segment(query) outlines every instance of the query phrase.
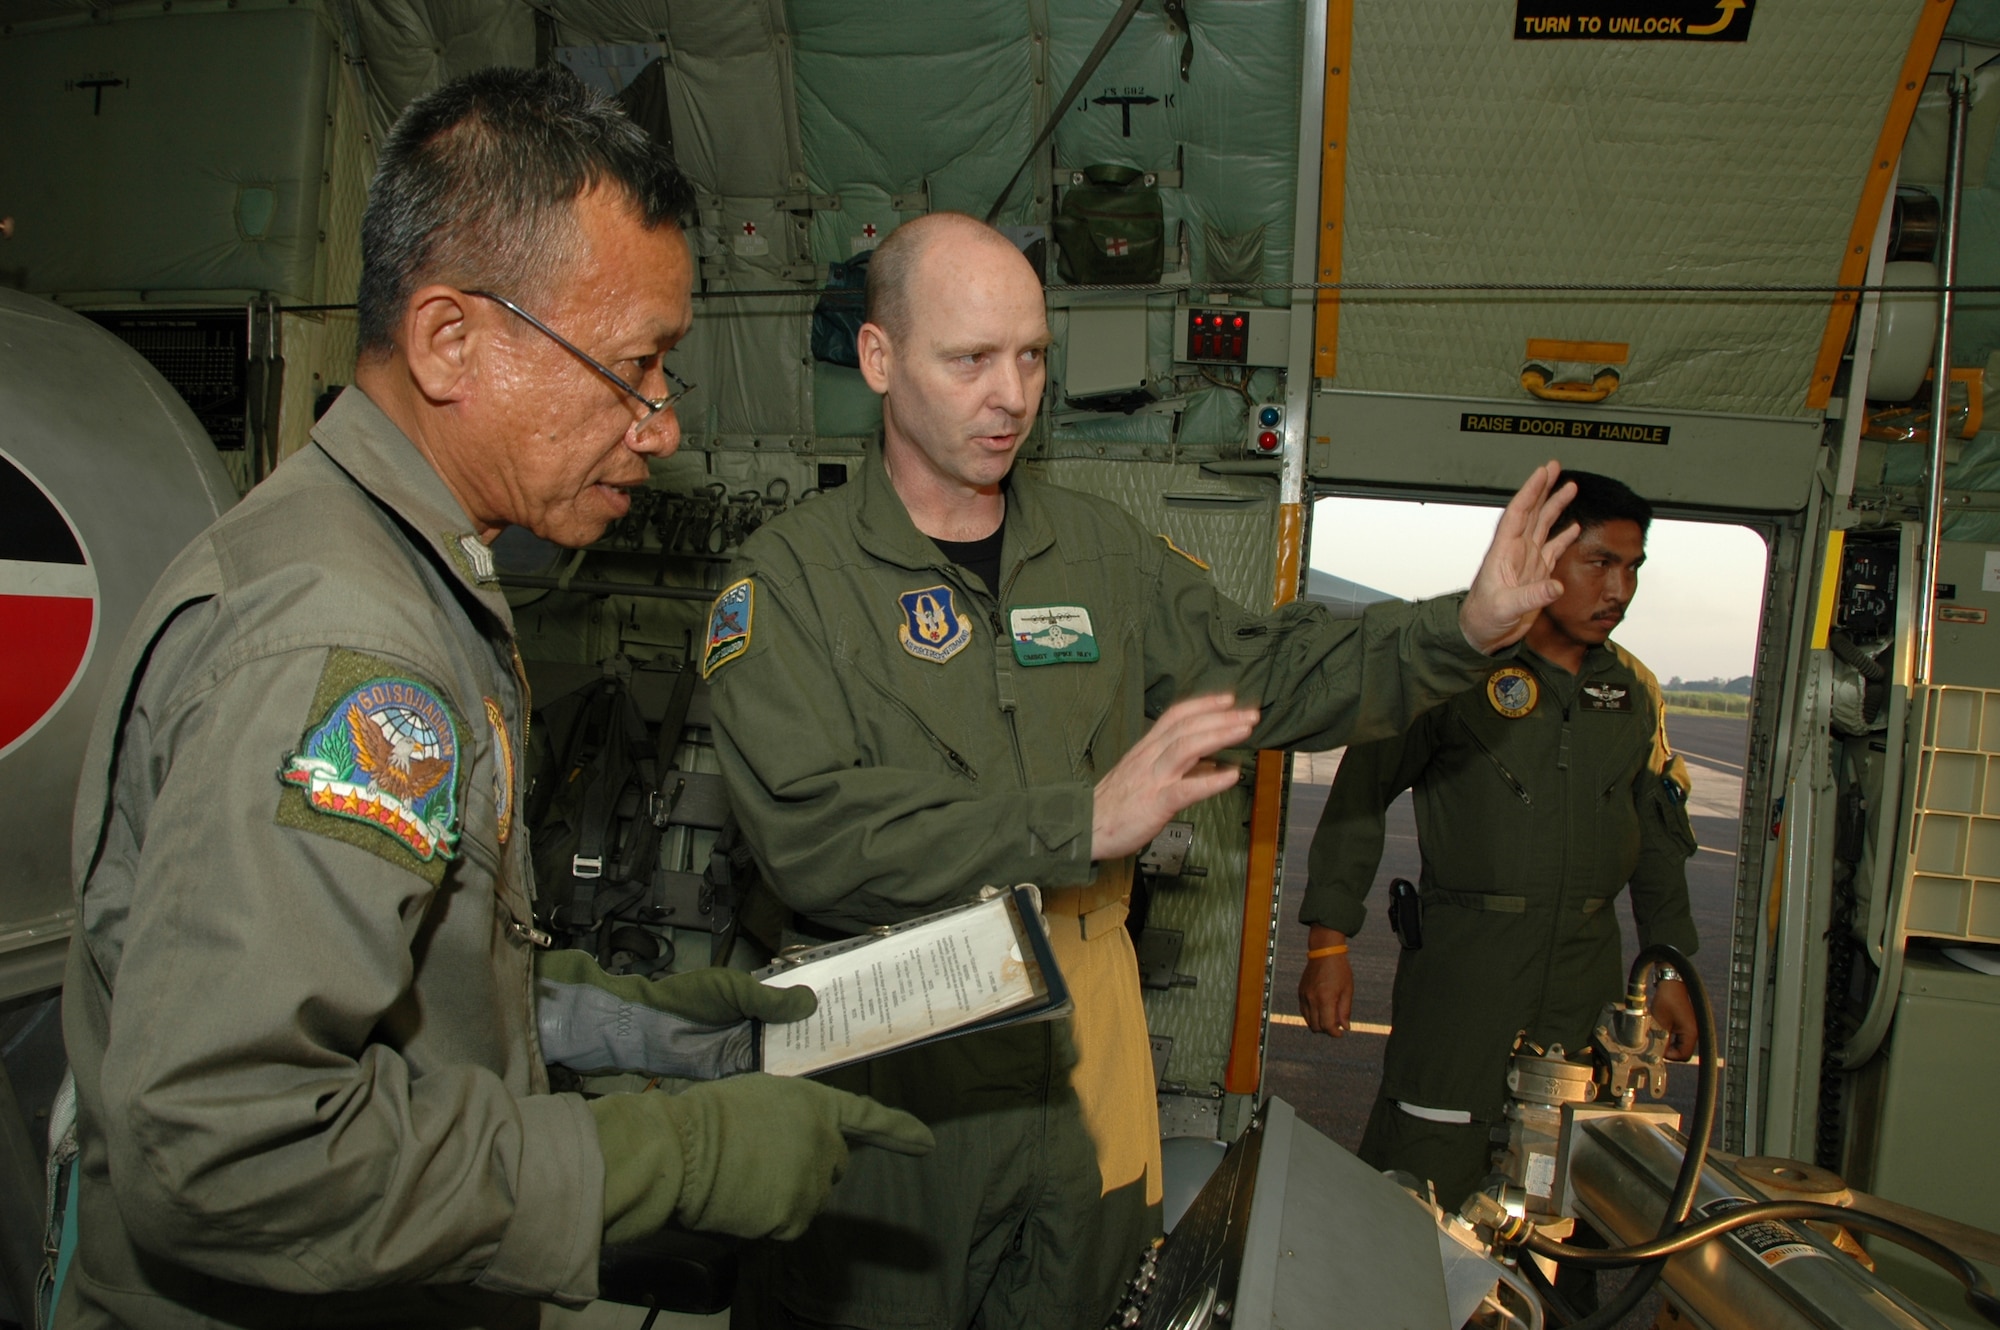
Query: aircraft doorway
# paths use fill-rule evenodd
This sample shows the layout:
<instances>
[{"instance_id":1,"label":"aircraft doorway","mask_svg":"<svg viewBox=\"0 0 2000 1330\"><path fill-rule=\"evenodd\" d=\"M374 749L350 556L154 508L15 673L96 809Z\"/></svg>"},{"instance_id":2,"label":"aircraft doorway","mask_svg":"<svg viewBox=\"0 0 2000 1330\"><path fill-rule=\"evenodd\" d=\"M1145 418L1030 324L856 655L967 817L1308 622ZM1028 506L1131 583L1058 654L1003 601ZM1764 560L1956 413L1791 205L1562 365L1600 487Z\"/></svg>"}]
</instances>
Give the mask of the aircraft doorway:
<instances>
[{"instance_id":1,"label":"aircraft doorway","mask_svg":"<svg viewBox=\"0 0 2000 1330\"><path fill-rule=\"evenodd\" d=\"M1764 538L1745 525L1654 519L1637 593L1613 639L1651 667L1668 693L1669 740L1687 761L1693 785L1689 808L1700 848L1687 865L1690 899L1718 1029L1727 1029L1728 970L1752 673L1765 591L1768 553ZM1367 923L1351 940L1355 993L1350 1032L1340 1040L1309 1032L1298 1014L1297 986L1305 963L1306 929L1296 921L1306 885L1308 851L1341 755L1339 750L1294 758L1264 1089L1293 1103L1306 1121L1350 1149L1358 1147L1379 1082L1399 946L1385 919L1391 878L1418 879L1420 865L1412 797L1402 793L1388 811L1384 851L1368 901ZM1465 587L1491 537L1498 506L1325 496L1316 500L1312 519L1307 594L1341 614L1356 615L1377 599L1421 599ZM1688 1113L1692 1105L1693 1075L1670 1078L1669 1098ZM1626 897L1617 906L1628 959L1636 949L1636 937Z\"/></svg>"}]
</instances>

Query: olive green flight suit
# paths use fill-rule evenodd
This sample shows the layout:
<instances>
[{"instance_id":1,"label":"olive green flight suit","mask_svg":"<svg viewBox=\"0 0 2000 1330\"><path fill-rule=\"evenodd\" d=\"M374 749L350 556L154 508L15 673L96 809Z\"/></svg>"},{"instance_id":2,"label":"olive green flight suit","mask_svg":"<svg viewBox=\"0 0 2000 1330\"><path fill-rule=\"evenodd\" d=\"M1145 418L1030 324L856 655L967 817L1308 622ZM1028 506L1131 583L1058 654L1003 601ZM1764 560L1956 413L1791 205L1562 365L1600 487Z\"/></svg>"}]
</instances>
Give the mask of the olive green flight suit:
<instances>
[{"instance_id":1,"label":"olive green flight suit","mask_svg":"<svg viewBox=\"0 0 2000 1330\"><path fill-rule=\"evenodd\" d=\"M56 1315L57 1326L536 1325L542 1298L582 1303L596 1294L604 1169L592 1116L579 1096L549 1094L535 1021L527 844L516 815L526 705L507 606L459 505L415 447L357 388L335 402L306 447L177 557L132 623L85 758L73 838L80 921L65 974L64 1029L79 1095L79 1246Z\"/></svg>"},{"instance_id":2,"label":"olive green flight suit","mask_svg":"<svg viewBox=\"0 0 2000 1330\"><path fill-rule=\"evenodd\" d=\"M862 1151L805 1238L763 1251L764 1270L743 1280L738 1305L771 1298L760 1314L847 1326L1099 1326L1158 1226L1159 1150L1155 1092L1136 964L1123 924L1133 861L1091 861L1092 788L1172 701L1225 689L1264 707L1256 746L1322 746L1397 732L1420 712L1482 678L1492 663L1464 642L1455 599L1373 608L1363 620L1335 621L1316 605L1253 616L1218 594L1204 568L1110 503L1044 483L1020 466L1009 483L999 594L947 558L913 524L874 454L853 483L766 525L749 540L712 618L708 650L718 751L737 815L770 885L799 915L826 930L857 931L963 902L985 884L1041 884L1057 957L1077 1002L1073 1018L960 1038L868 1062L827 1079L917 1114L937 1132L937 1151L922 1161ZM1012 609L1055 606L1086 610L1089 637L1063 649L1097 657L1038 663L1031 643L1017 656Z\"/></svg>"},{"instance_id":3,"label":"olive green flight suit","mask_svg":"<svg viewBox=\"0 0 2000 1330\"><path fill-rule=\"evenodd\" d=\"M1386 808L1403 790L1414 788L1421 856L1422 948L1401 953L1380 1092L1360 1154L1372 1165L1405 1169L1437 1183L1441 1201L1454 1208L1488 1173L1488 1131L1504 1121L1506 1066L1517 1031L1575 1053L1589 1037L1604 1003L1620 995L1624 980L1614 902L1628 882L1641 943L1664 942L1692 955L1697 941L1688 903L1685 863L1696 847L1684 805L1689 784L1685 765L1666 743L1662 695L1651 672L1619 647L1592 647L1576 676L1526 650L1489 672L1488 682L1423 715L1404 736L1347 749L1309 852L1309 883L1299 920L1352 935L1360 930L1382 852ZM1465 1125L1415 1117L1398 1104L1470 1116Z\"/></svg>"}]
</instances>

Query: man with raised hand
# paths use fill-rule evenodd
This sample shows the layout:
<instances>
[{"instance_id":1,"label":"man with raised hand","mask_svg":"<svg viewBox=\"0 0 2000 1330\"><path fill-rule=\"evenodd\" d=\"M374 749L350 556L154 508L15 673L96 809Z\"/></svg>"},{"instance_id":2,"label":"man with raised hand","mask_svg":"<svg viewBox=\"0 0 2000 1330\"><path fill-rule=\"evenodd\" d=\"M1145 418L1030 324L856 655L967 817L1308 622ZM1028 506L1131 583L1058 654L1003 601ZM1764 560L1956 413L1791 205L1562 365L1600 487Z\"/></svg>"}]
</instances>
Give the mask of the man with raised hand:
<instances>
[{"instance_id":1,"label":"man with raised hand","mask_svg":"<svg viewBox=\"0 0 2000 1330\"><path fill-rule=\"evenodd\" d=\"M543 1054L682 1076L732 1070L746 1016L784 1022L812 1012L812 996L715 969L650 982L605 976L580 953L557 953L537 975L532 872L519 814L528 692L488 544L509 523L569 546L595 541L680 439L663 355L689 330L691 258L678 221L691 190L637 127L561 71L489 70L447 85L410 106L385 145L364 223L358 382L329 409L306 446L177 558L133 623L88 749L74 835L80 927L70 950L63 1019L79 1097L78 1243L56 1311L58 1326L536 1325L541 1298L576 1304L595 1296L600 1245L679 1223L746 1237L799 1232L845 1167L849 1138L916 1153L930 1133L907 1115L808 1081L745 1074L672 1094L550 1095Z\"/></svg>"},{"instance_id":2,"label":"man with raised hand","mask_svg":"<svg viewBox=\"0 0 2000 1330\"><path fill-rule=\"evenodd\" d=\"M1311 1030L1342 1038L1348 1031L1355 989L1346 942L1360 927L1383 850L1386 808L1404 789L1415 789L1422 872L1415 903L1422 921L1403 932L1382 1084L1359 1152L1364 1161L1435 1183L1440 1201L1452 1210L1488 1176L1495 1129L1504 1129L1507 1064L1517 1035L1576 1054L1590 1037L1600 1010L1625 988L1614 904L1629 883L1640 943L1665 942L1691 955L1697 948L1684 866L1695 845L1685 806L1690 778L1666 740L1663 699L1653 673L1610 638L1636 594L1652 511L1647 502L1614 478L1566 471L1560 479L1577 490L1560 523L1577 536L1555 568L1564 593L1540 611L1514 659L1490 668L1484 684L1425 714L1403 735L1351 747L1344 756L1311 847L1301 921L1309 926L1308 961L1298 986L1301 1010ZM1677 976L1659 971L1652 1016L1670 1035L1666 1056L1683 1061L1695 1051L1692 1001Z\"/></svg>"},{"instance_id":3,"label":"man with raised hand","mask_svg":"<svg viewBox=\"0 0 2000 1330\"><path fill-rule=\"evenodd\" d=\"M1111 504L1050 483L1014 461L1042 400L1049 335L1038 277L1003 234L965 215L935 214L902 226L874 253L858 350L863 377L883 398L883 441L853 483L765 525L747 543L712 616L703 668L713 681L718 750L739 820L768 882L807 936L843 936L966 901L984 885L1038 882L1075 1014L890 1055L823 1078L912 1111L936 1130L940 1149L923 1161L861 1156L802 1240L760 1253L770 1277L745 1282L763 1323L853 1326L1100 1326L1159 1224L1159 1140L1152 1067L1134 954L1123 924L1135 856L1177 813L1237 782L1216 754L1242 747L1322 746L1394 733L1431 706L1477 682L1558 591L1548 573L1571 536L1546 536L1566 497L1540 469L1515 498L1468 596L1372 609L1363 621L1337 622L1306 604L1255 616L1219 595L1201 561Z\"/></svg>"}]
</instances>

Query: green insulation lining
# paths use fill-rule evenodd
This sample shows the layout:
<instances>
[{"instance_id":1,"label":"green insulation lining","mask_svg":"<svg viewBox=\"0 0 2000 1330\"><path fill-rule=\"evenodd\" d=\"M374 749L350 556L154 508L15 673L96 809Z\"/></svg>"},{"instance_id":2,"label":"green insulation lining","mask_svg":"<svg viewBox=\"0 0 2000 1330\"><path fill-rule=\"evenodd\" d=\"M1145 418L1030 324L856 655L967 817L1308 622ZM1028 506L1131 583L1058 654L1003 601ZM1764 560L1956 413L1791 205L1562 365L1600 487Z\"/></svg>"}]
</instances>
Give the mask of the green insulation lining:
<instances>
[{"instance_id":1,"label":"green insulation lining","mask_svg":"<svg viewBox=\"0 0 2000 1330\"><path fill-rule=\"evenodd\" d=\"M1757 7L1748 42L1514 41L1512 8L1480 0L1412 0L1354 9L1343 279L1350 282L1833 284L1873 152L1922 4L1919 0L1833 0ZM1630 343L1618 405L1801 416L1831 301L1825 296L1603 297L1354 293L1342 302L1338 375L1340 388L1529 401L1517 382L1529 337Z\"/></svg>"}]
</instances>

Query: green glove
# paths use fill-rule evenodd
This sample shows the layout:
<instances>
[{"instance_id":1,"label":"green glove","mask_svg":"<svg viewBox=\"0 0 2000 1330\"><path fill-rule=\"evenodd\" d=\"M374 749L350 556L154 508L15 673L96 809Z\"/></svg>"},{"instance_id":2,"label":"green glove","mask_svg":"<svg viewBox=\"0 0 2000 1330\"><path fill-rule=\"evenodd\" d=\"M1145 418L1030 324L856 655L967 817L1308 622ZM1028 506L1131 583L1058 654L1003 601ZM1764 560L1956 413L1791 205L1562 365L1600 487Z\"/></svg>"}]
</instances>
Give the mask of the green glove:
<instances>
[{"instance_id":1,"label":"green glove","mask_svg":"<svg viewBox=\"0 0 2000 1330\"><path fill-rule=\"evenodd\" d=\"M694 1086L681 1093L615 1094L590 1101L605 1162L604 1241L610 1245L649 1235L673 1219L690 1228L748 1237L791 1239L802 1234L846 1169L849 1139L910 1155L927 1155L935 1144L931 1131L918 1119L869 1099L806 1080L758 1073Z\"/></svg>"},{"instance_id":2,"label":"green glove","mask_svg":"<svg viewBox=\"0 0 2000 1330\"><path fill-rule=\"evenodd\" d=\"M816 1008L816 999L809 987L771 987L740 971L714 967L653 980L635 976L606 974L586 952L566 950L540 954L536 964L537 1022L544 1060L588 1074L622 1071L687 1079L713 1079L750 1070L754 1064L753 1019L776 1024L804 1019Z\"/></svg>"}]
</instances>

